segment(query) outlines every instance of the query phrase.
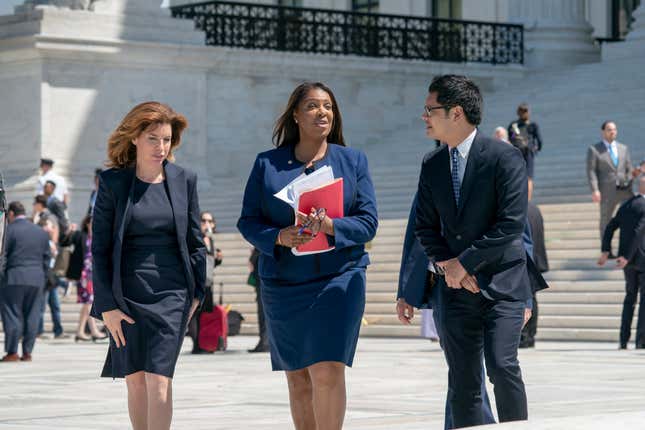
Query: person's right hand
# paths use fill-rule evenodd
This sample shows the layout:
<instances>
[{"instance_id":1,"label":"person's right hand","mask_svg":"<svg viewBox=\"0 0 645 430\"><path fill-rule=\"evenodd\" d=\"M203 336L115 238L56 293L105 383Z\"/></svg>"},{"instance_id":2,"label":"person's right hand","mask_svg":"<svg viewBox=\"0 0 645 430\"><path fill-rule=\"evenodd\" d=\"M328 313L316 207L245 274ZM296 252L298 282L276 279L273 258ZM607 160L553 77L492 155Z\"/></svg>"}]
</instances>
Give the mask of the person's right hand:
<instances>
[{"instance_id":1,"label":"person's right hand","mask_svg":"<svg viewBox=\"0 0 645 430\"><path fill-rule=\"evenodd\" d=\"M396 307L398 318L402 324L406 325L410 325L412 320L414 316L414 307L406 302L404 298L399 298L397 301Z\"/></svg>"},{"instance_id":2,"label":"person's right hand","mask_svg":"<svg viewBox=\"0 0 645 430\"><path fill-rule=\"evenodd\" d=\"M598 266L602 266L607 262L609 254L608 252L603 252L600 256L597 262L597 264Z\"/></svg>"},{"instance_id":3,"label":"person's right hand","mask_svg":"<svg viewBox=\"0 0 645 430\"><path fill-rule=\"evenodd\" d=\"M286 247L293 248L300 246L309 242L313 239L313 235L309 233L303 232L302 234L298 234L300 227L296 226L291 226L281 229L275 243Z\"/></svg>"},{"instance_id":4,"label":"person's right hand","mask_svg":"<svg viewBox=\"0 0 645 430\"><path fill-rule=\"evenodd\" d=\"M592 201L595 203L600 203L601 199L601 193L598 191L596 191L592 193Z\"/></svg>"},{"instance_id":5,"label":"person's right hand","mask_svg":"<svg viewBox=\"0 0 645 430\"><path fill-rule=\"evenodd\" d=\"M126 345L126 340L122 328L121 321L124 320L129 324L133 324L136 322L120 310L119 309L115 309L110 311L104 312L102 313L102 317L105 325L108 329L111 335L115 342L117 348L119 348Z\"/></svg>"},{"instance_id":6,"label":"person's right hand","mask_svg":"<svg viewBox=\"0 0 645 430\"><path fill-rule=\"evenodd\" d=\"M474 294L476 294L480 292L480 288L479 288L477 280L474 276L470 275L468 275L461 281L460 285L465 289L469 291Z\"/></svg>"}]
</instances>

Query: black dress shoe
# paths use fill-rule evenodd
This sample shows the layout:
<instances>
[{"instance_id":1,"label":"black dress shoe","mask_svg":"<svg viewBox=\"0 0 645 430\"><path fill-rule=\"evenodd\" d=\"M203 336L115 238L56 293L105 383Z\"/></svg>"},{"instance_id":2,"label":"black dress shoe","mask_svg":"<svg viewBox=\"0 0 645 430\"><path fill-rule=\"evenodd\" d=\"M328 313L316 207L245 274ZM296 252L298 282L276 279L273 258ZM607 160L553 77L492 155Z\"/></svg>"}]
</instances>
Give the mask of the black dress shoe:
<instances>
[{"instance_id":1,"label":"black dress shoe","mask_svg":"<svg viewBox=\"0 0 645 430\"><path fill-rule=\"evenodd\" d=\"M259 344L254 348L247 351L250 353L269 352L270 350L269 346L267 345Z\"/></svg>"},{"instance_id":2,"label":"black dress shoe","mask_svg":"<svg viewBox=\"0 0 645 430\"><path fill-rule=\"evenodd\" d=\"M619 346L619 350L625 350L627 349L627 345L625 344L620 344Z\"/></svg>"}]
</instances>

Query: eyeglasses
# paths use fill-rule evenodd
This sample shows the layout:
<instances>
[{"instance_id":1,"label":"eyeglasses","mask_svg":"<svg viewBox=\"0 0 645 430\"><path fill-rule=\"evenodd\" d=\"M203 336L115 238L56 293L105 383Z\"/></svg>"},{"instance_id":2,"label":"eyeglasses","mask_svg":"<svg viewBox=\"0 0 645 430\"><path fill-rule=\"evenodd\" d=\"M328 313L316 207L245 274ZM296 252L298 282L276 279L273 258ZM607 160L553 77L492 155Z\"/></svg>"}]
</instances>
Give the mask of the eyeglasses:
<instances>
[{"instance_id":1,"label":"eyeglasses","mask_svg":"<svg viewBox=\"0 0 645 430\"><path fill-rule=\"evenodd\" d=\"M204 223L214 223L214 220L206 219L201 219L201 222Z\"/></svg>"},{"instance_id":2,"label":"eyeglasses","mask_svg":"<svg viewBox=\"0 0 645 430\"><path fill-rule=\"evenodd\" d=\"M314 215L310 220L310 221L302 225L297 234L300 235L304 233L306 229L309 229L314 238L320 230L322 222L326 216L326 208L321 208L316 211ZM313 222L317 220L319 222Z\"/></svg>"},{"instance_id":3,"label":"eyeglasses","mask_svg":"<svg viewBox=\"0 0 645 430\"><path fill-rule=\"evenodd\" d=\"M451 106L444 105L431 107L426 105L425 104L424 109L425 115L429 117L432 116L432 111L439 109L447 109L447 110L451 108Z\"/></svg>"}]
</instances>

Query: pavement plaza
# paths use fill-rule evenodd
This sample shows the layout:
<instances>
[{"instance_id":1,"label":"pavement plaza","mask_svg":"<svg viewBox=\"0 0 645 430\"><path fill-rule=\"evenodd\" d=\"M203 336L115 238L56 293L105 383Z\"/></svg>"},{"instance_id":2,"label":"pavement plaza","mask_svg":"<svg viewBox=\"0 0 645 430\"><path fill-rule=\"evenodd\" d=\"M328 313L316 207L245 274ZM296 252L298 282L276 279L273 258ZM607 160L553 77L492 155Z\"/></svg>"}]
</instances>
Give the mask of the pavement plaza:
<instances>
[{"instance_id":1,"label":"pavement plaza","mask_svg":"<svg viewBox=\"0 0 645 430\"><path fill-rule=\"evenodd\" d=\"M496 428L547 430L556 429L645 429L645 350L619 351L613 343L538 342L535 350L521 350L520 357L528 393L530 422L526 423L510 423ZM107 344L76 344L69 340L38 340L32 363L1 363L0 368L0 429L124 429L129 427L125 384L122 380L100 379L98 375L104 359ZM256 337L230 337L228 351L211 355L189 355L190 340L185 341L174 379L174 408L173 429L248 429L279 430L292 428L285 377L281 372L270 372L269 354L250 354L245 351L255 345ZM424 339L378 338L361 338L353 368L347 370L348 390L348 410L344 428L349 430L388 429L442 429L447 376L447 368L439 346Z\"/></svg>"}]
</instances>

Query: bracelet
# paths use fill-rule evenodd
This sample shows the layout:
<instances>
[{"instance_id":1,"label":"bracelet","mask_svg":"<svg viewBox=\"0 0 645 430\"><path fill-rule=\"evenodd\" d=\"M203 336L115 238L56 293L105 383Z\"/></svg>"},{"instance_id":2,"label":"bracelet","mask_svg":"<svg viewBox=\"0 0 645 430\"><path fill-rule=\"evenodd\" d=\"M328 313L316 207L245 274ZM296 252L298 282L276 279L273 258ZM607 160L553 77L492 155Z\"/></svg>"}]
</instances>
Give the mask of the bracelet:
<instances>
[{"instance_id":1,"label":"bracelet","mask_svg":"<svg viewBox=\"0 0 645 430\"><path fill-rule=\"evenodd\" d=\"M284 246L284 245L281 240L281 230L280 230L277 237L277 244L280 246Z\"/></svg>"}]
</instances>

